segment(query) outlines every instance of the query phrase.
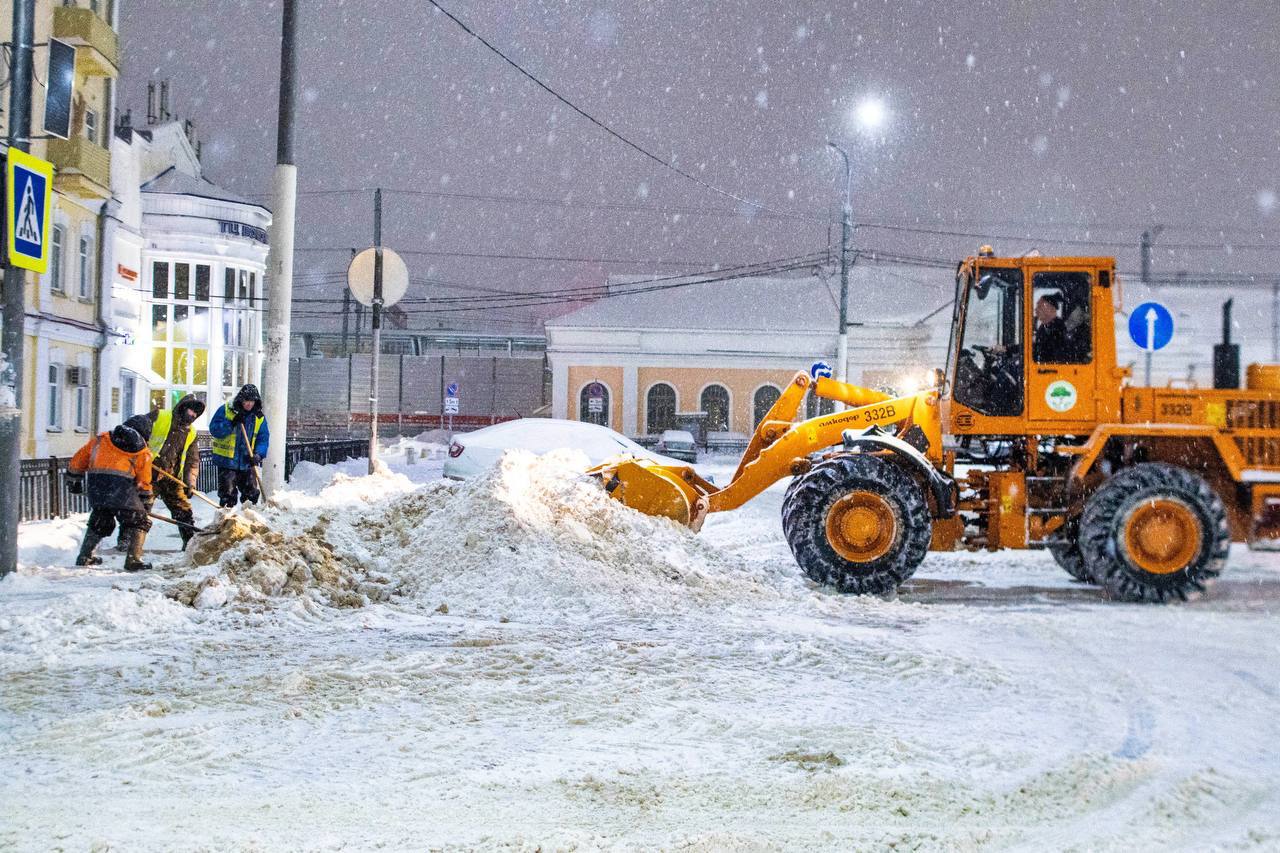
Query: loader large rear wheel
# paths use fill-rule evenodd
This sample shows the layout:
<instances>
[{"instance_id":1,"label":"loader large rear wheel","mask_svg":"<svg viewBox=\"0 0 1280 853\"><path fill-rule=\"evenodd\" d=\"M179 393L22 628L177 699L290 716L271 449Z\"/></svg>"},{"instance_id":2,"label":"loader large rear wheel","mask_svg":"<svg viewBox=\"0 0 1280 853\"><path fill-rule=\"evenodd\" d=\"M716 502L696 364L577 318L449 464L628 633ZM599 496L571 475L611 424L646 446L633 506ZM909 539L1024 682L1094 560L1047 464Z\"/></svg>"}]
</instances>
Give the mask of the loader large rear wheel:
<instances>
[{"instance_id":1,"label":"loader large rear wheel","mask_svg":"<svg viewBox=\"0 0 1280 853\"><path fill-rule=\"evenodd\" d=\"M920 487L901 467L883 456L841 455L820 463L792 483L783 504L783 529L796 561L811 579L851 594L884 594L892 591L912 575L926 554L931 540L931 522L928 504Z\"/></svg>"},{"instance_id":2,"label":"loader large rear wheel","mask_svg":"<svg viewBox=\"0 0 1280 853\"><path fill-rule=\"evenodd\" d=\"M1072 519L1067 522L1059 532L1058 541L1048 546L1049 551L1055 562L1076 580L1085 583L1095 583L1094 579L1088 569L1078 543L1078 532L1079 528L1078 519Z\"/></svg>"},{"instance_id":3,"label":"loader large rear wheel","mask_svg":"<svg viewBox=\"0 0 1280 853\"><path fill-rule=\"evenodd\" d=\"M1224 567L1231 539L1223 502L1204 479L1191 471L1165 463L1145 463L1123 470L1098 488L1086 505L1080 521L1079 547L1089 570L1110 598L1126 601L1164 602L1174 598L1185 600L1191 593L1203 591Z\"/></svg>"}]
</instances>

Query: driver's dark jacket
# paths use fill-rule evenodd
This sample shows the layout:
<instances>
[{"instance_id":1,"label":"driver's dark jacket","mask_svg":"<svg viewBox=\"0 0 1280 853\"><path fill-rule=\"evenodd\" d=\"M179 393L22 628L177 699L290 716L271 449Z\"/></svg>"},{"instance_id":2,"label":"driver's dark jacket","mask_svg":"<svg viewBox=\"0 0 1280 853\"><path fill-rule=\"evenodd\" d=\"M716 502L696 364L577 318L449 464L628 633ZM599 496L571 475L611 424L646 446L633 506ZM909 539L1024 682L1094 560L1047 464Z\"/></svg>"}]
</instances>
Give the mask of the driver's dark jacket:
<instances>
[{"instance_id":1,"label":"driver's dark jacket","mask_svg":"<svg viewBox=\"0 0 1280 853\"><path fill-rule=\"evenodd\" d=\"M1070 356L1067 330L1065 322L1058 316L1046 324L1039 324L1034 331L1033 340L1033 359L1038 363L1062 363L1068 361Z\"/></svg>"}]
</instances>

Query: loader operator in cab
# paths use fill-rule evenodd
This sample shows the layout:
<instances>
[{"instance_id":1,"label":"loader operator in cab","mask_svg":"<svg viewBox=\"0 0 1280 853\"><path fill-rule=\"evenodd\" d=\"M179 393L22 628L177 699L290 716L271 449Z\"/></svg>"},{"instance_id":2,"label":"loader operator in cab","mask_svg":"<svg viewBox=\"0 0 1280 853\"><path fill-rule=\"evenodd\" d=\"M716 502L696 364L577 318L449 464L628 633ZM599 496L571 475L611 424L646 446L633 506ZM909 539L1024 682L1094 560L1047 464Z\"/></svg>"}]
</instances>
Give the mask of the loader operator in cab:
<instances>
[{"instance_id":1,"label":"loader operator in cab","mask_svg":"<svg viewBox=\"0 0 1280 853\"><path fill-rule=\"evenodd\" d=\"M1033 338L1033 360L1041 364L1053 364L1073 361L1067 327L1061 316L1063 300L1059 293L1046 293L1037 300L1034 308L1036 323Z\"/></svg>"}]
</instances>

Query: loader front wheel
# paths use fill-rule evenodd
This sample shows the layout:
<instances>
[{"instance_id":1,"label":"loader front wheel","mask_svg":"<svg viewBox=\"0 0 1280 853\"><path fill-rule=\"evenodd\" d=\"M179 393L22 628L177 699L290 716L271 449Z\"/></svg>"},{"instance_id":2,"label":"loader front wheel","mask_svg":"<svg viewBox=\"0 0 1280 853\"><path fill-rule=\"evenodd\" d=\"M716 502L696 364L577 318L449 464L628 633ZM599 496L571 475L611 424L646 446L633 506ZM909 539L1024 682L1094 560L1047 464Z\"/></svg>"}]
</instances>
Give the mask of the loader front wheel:
<instances>
[{"instance_id":1,"label":"loader front wheel","mask_svg":"<svg viewBox=\"0 0 1280 853\"><path fill-rule=\"evenodd\" d=\"M1126 601L1164 602L1203 590L1223 569L1231 541L1224 504L1206 480L1193 472L1167 463L1143 463L1121 471L1098 488L1086 505L1081 519L1079 545L1087 567L1109 598Z\"/></svg>"},{"instance_id":2,"label":"loader front wheel","mask_svg":"<svg viewBox=\"0 0 1280 853\"><path fill-rule=\"evenodd\" d=\"M903 468L883 456L841 455L820 463L794 481L783 503L783 529L796 561L811 579L850 594L884 594L892 591L913 574L927 552L931 538L930 511L922 489Z\"/></svg>"}]
</instances>

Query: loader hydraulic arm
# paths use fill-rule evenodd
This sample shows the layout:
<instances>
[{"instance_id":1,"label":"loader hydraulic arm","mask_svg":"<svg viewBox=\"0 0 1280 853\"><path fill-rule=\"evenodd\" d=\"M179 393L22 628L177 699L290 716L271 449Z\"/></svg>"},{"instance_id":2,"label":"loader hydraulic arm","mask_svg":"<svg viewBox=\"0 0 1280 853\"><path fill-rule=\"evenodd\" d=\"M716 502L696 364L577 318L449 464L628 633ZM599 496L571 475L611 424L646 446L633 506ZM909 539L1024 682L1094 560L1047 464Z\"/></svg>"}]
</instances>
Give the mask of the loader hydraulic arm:
<instances>
[{"instance_id":1,"label":"loader hydraulic arm","mask_svg":"<svg viewBox=\"0 0 1280 853\"><path fill-rule=\"evenodd\" d=\"M878 392L820 378L818 388L831 399L863 403L854 408L797 423L792 421L810 381L806 374L798 373L756 430L732 481L725 488L708 495L708 510L712 512L737 508L782 478L797 473L796 464L805 462L809 454L842 444L844 432L908 421L921 428L927 441L929 458L941 460L941 424L935 392L924 392L896 398Z\"/></svg>"}]
</instances>

